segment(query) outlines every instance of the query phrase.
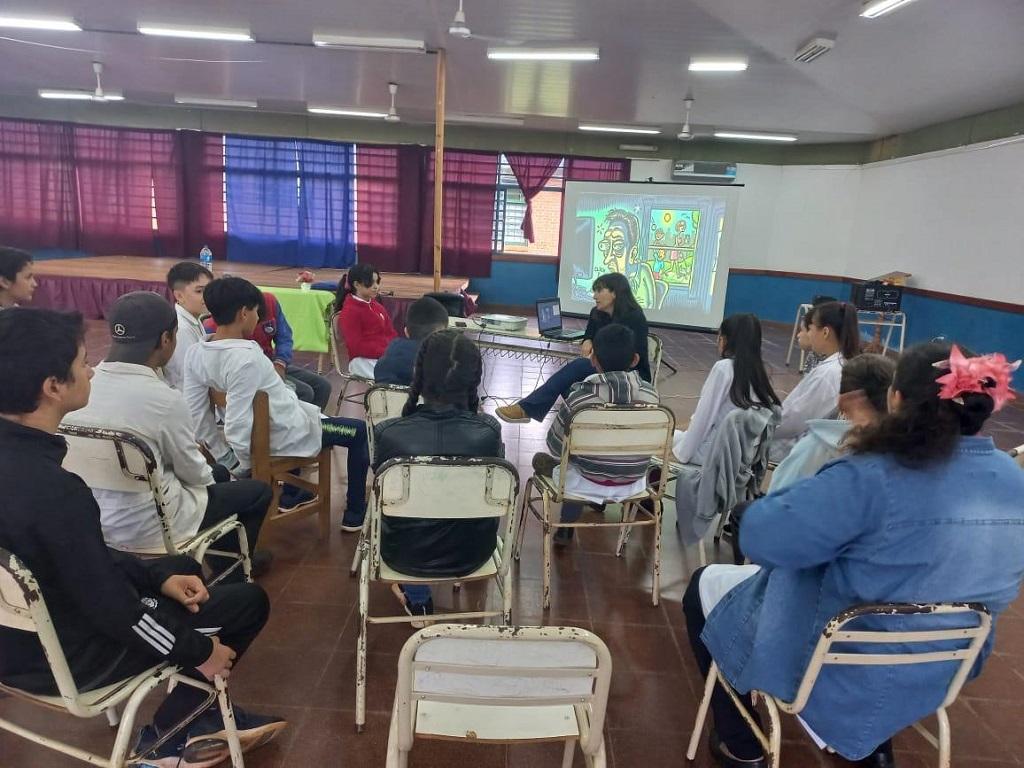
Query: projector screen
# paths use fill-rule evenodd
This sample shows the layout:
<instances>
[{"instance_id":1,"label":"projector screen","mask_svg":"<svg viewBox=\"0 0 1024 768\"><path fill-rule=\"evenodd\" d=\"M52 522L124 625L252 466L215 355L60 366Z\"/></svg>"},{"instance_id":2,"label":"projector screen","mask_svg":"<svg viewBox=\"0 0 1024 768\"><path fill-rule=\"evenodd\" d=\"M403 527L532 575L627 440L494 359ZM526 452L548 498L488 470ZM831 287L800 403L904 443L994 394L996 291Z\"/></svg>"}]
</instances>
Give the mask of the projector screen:
<instances>
[{"instance_id":1,"label":"projector screen","mask_svg":"<svg viewBox=\"0 0 1024 768\"><path fill-rule=\"evenodd\" d=\"M620 271L628 277L635 295L649 322L706 329L716 329L722 319L728 273L729 244L741 186L637 183L565 182L561 239L558 291L564 313L588 314L593 307L591 284L598 275Z\"/></svg>"}]
</instances>

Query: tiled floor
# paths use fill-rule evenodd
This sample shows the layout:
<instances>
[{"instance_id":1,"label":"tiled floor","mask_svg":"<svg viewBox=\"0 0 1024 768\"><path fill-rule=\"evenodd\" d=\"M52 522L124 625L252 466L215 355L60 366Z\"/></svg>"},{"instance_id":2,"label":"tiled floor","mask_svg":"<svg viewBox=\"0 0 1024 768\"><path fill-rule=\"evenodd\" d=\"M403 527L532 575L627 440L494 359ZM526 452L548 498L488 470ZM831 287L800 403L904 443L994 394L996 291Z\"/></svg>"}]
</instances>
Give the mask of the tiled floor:
<instances>
[{"instance_id":1,"label":"tiled floor","mask_svg":"<svg viewBox=\"0 0 1024 768\"><path fill-rule=\"evenodd\" d=\"M318 541L312 519L271 529L261 543L277 554L272 572L261 582L271 595L273 609L269 624L230 679L236 701L245 707L286 716L292 724L283 739L247 756L249 767L383 766L398 651L411 630L399 626L370 628L368 722L365 734L354 733L354 680L357 625L356 582L347 575L356 537L334 531L327 541ZM538 528L533 525L516 579L515 621L569 624L594 630L611 648L614 667L607 727L609 764L622 768L683 765L701 683L689 652L679 604L691 565L671 534L665 538L661 605L650 606L650 535L633 536L622 559L613 556L613 534L581 535L576 545L556 555L552 607L548 616L542 614ZM970 683L952 711L954 765L990 768L1024 764L1024 736L1018 725L1024 715L1024 603L1020 602L1000 620L996 650L980 680ZM692 413L702 381L715 358L714 336L661 330L667 356L680 371L660 383L661 392L682 423ZM545 767L560 765L560 745L509 747L423 742L412 753L411 766ZM102 719L83 722L41 711L9 698L0 700L0 716L42 728L97 749L108 747L112 735ZM512 398L533 387L541 373L535 364L486 357L488 394ZM56 768L78 764L3 733L0 737L0 767ZM533 453L542 449L547 425L505 425L506 452L525 480ZM793 768L843 764L823 754L789 720L785 730L784 765ZM764 348L780 393L791 389L796 377L783 366L787 330L769 327ZM908 732L896 739L900 768L935 766L935 754L922 739ZM1012 408L993 420L991 431L1002 448L1024 442L1024 409ZM107 344L104 324L90 323L89 344L92 360L101 360ZM374 590L371 605L392 609L387 592ZM480 592L467 588L458 599L461 606L480 598ZM438 607L453 606L455 597L439 590ZM703 744L695 766L713 765Z\"/></svg>"}]
</instances>

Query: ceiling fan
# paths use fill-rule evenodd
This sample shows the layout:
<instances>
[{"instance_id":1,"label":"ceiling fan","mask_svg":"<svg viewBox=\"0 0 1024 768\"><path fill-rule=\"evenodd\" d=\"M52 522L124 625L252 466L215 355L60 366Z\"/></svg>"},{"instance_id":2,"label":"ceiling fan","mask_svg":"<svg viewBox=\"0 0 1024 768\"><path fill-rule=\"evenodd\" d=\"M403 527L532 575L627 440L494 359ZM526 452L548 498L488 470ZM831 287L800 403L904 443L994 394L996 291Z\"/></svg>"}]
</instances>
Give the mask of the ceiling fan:
<instances>
[{"instance_id":1,"label":"ceiling fan","mask_svg":"<svg viewBox=\"0 0 1024 768\"><path fill-rule=\"evenodd\" d=\"M695 100L691 94L687 94L683 101L685 111L683 125L677 136L678 140L683 141L688 141L692 140L698 136L697 132L691 129L690 118L692 108ZM707 134L699 134L703 136Z\"/></svg>"},{"instance_id":2,"label":"ceiling fan","mask_svg":"<svg viewBox=\"0 0 1024 768\"><path fill-rule=\"evenodd\" d=\"M527 41L489 36L473 33L467 23L463 0L459 0L458 4L458 8L448 29L449 35L457 38L466 40L471 39L511 46L521 45Z\"/></svg>"},{"instance_id":3,"label":"ceiling fan","mask_svg":"<svg viewBox=\"0 0 1024 768\"><path fill-rule=\"evenodd\" d=\"M397 112L396 105L396 98L398 90L398 84L391 81L388 85L390 96L390 106L387 114L384 119L388 122L399 122L401 119Z\"/></svg>"}]
</instances>

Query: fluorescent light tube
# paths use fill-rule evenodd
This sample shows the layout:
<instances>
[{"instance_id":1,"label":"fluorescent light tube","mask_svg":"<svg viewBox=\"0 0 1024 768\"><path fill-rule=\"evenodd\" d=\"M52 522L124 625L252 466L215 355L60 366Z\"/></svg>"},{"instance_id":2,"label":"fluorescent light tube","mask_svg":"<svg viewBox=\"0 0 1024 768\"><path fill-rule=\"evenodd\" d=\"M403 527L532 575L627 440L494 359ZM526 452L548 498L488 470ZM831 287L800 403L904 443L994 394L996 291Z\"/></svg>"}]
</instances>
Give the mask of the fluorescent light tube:
<instances>
[{"instance_id":1,"label":"fluorescent light tube","mask_svg":"<svg viewBox=\"0 0 1024 768\"><path fill-rule=\"evenodd\" d=\"M258 102L255 100L248 100L208 97L180 95L175 95L174 100L176 104L184 105L207 106L217 107L258 108Z\"/></svg>"},{"instance_id":2,"label":"fluorescent light tube","mask_svg":"<svg viewBox=\"0 0 1024 768\"><path fill-rule=\"evenodd\" d=\"M413 52L422 53L426 51L426 44L424 40L400 38L342 35L314 32L312 40L314 45L318 47L358 50L402 52Z\"/></svg>"},{"instance_id":3,"label":"fluorescent light tube","mask_svg":"<svg viewBox=\"0 0 1024 768\"><path fill-rule=\"evenodd\" d=\"M327 107L312 107L307 107L307 112L315 114L345 116L363 118L387 119L389 113L354 109Z\"/></svg>"},{"instance_id":4,"label":"fluorescent light tube","mask_svg":"<svg viewBox=\"0 0 1024 768\"><path fill-rule=\"evenodd\" d=\"M72 19L60 18L18 17L4 15L0 17L0 27L54 31L81 31L81 27Z\"/></svg>"},{"instance_id":5,"label":"fluorescent light tube","mask_svg":"<svg viewBox=\"0 0 1024 768\"><path fill-rule=\"evenodd\" d=\"M599 60L599 48L592 46L557 48L549 47L489 47L487 51L487 57L492 60L572 61L594 61Z\"/></svg>"},{"instance_id":6,"label":"fluorescent light tube","mask_svg":"<svg viewBox=\"0 0 1024 768\"><path fill-rule=\"evenodd\" d=\"M191 27L183 25L156 23L145 23L141 22L136 26L139 33L147 35L206 40L249 42L253 41L249 28L239 27Z\"/></svg>"},{"instance_id":7,"label":"fluorescent light tube","mask_svg":"<svg viewBox=\"0 0 1024 768\"><path fill-rule=\"evenodd\" d=\"M582 131L632 134L656 135L661 133L659 129L623 126L598 125L592 124L581 124L577 127Z\"/></svg>"},{"instance_id":8,"label":"fluorescent light tube","mask_svg":"<svg viewBox=\"0 0 1024 768\"><path fill-rule=\"evenodd\" d=\"M874 19L889 13L913 1L914 0L865 0L859 16L870 19Z\"/></svg>"},{"instance_id":9,"label":"fluorescent light tube","mask_svg":"<svg viewBox=\"0 0 1024 768\"><path fill-rule=\"evenodd\" d=\"M124 101L124 96L120 91L112 90L105 90L103 96L97 97L94 91L82 89L38 89L38 96L45 99L66 100L95 101L97 102Z\"/></svg>"},{"instance_id":10,"label":"fluorescent light tube","mask_svg":"<svg viewBox=\"0 0 1024 768\"><path fill-rule=\"evenodd\" d=\"M653 152L657 152L658 148L656 145L642 144L620 144L619 149L623 151Z\"/></svg>"},{"instance_id":11,"label":"fluorescent light tube","mask_svg":"<svg viewBox=\"0 0 1024 768\"><path fill-rule=\"evenodd\" d=\"M524 126L524 119L517 117L508 117L477 115L459 114L448 114L445 118L445 122L471 124L513 126Z\"/></svg>"},{"instance_id":12,"label":"fluorescent light tube","mask_svg":"<svg viewBox=\"0 0 1024 768\"><path fill-rule=\"evenodd\" d=\"M792 135L741 132L725 131L715 131L713 137L725 139L761 141L792 142L797 141L797 137Z\"/></svg>"},{"instance_id":13,"label":"fluorescent light tube","mask_svg":"<svg viewBox=\"0 0 1024 768\"><path fill-rule=\"evenodd\" d=\"M692 72L738 72L745 71L748 67L748 61L744 58L691 58L688 69Z\"/></svg>"}]
</instances>

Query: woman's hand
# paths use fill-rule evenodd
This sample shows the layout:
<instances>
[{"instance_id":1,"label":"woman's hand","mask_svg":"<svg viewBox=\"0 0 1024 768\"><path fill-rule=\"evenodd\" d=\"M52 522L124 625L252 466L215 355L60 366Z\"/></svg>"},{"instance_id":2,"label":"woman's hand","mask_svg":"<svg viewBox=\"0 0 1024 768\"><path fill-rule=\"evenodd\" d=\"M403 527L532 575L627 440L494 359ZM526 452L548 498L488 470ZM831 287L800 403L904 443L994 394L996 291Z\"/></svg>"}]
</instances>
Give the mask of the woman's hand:
<instances>
[{"instance_id":1,"label":"woman's hand","mask_svg":"<svg viewBox=\"0 0 1024 768\"><path fill-rule=\"evenodd\" d=\"M588 357L592 355L593 349L593 345L591 340L584 340L581 345L580 350L580 354L584 357Z\"/></svg>"}]
</instances>

